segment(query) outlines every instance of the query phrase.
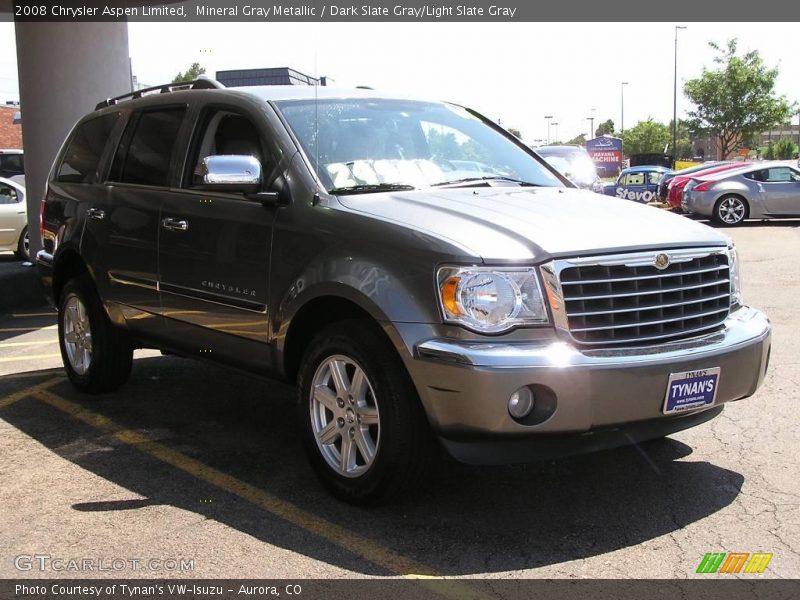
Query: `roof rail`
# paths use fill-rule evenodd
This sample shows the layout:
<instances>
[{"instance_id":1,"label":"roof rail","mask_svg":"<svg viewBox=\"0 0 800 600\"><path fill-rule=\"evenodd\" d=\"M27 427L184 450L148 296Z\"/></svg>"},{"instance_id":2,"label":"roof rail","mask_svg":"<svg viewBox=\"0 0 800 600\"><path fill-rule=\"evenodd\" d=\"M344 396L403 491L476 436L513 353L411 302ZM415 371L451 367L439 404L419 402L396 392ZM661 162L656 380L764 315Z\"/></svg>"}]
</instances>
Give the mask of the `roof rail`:
<instances>
[{"instance_id":1,"label":"roof rail","mask_svg":"<svg viewBox=\"0 0 800 600\"><path fill-rule=\"evenodd\" d=\"M220 89L225 87L223 84L210 77L203 75L199 75L195 81L165 84L142 89L115 97L106 99L98 103L95 107L96 110L117 104L121 101L141 98L146 95L157 93L168 93L180 90L209 89Z\"/></svg>"}]
</instances>

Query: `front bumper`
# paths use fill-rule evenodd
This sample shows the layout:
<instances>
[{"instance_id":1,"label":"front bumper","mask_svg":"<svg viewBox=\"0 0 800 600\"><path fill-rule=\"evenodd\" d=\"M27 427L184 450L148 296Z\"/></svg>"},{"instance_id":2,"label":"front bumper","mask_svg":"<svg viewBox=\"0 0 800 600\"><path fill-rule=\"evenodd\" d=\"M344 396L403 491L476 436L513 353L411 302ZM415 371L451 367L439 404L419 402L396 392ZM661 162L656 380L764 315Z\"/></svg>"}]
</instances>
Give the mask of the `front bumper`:
<instances>
[{"instance_id":1,"label":"front bumper","mask_svg":"<svg viewBox=\"0 0 800 600\"><path fill-rule=\"evenodd\" d=\"M429 418L448 450L458 459L473 463L517 462L608 447L659 437L715 417L723 403L751 396L764 380L770 351L771 327L765 314L745 306L731 314L721 330L703 336L655 346L583 350L554 337L536 342L500 342L430 339L414 344L415 353L408 365ZM665 417L662 412L669 374L720 366L721 370L714 408ZM545 417L524 424L511 418L506 407L510 395L520 387L532 385L548 407Z\"/></svg>"}]
</instances>

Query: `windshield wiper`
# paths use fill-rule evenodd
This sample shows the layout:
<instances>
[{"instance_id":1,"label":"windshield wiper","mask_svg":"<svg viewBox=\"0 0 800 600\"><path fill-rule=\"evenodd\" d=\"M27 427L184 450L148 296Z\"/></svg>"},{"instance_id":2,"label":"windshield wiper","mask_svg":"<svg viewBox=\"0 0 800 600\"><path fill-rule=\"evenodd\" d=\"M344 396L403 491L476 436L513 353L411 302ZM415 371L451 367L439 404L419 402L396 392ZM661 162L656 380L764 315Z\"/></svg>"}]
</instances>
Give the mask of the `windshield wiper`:
<instances>
[{"instance_id":1,"label":"windshield wiper","mask_svg":"<svg viewBox=\"0 0 800 600\"><path fill-rule=\"evenodd\" d=\"M503 176L484 176L480 177L470 177L447 181L434 184L431 187L440 187L450 185L454 185L466 183L486 183L493 180L497 180L515 183L524 187L540 187L540 184L533 183Z\"/></svg>"},{"instance_id":2,"label":"windshield wiper","mask_svg":"<svg viewBox=\"0 0 800 600\"><path fill-rule=\"evenodd\" d=\"M368 193L388 191L405 191L417 189L414 186L406 184L388 183L381 183L377 184L364 184L344 187L334 188L328 192L335 195L348 194L353 194Z\"/></svg>"}]
</instances>

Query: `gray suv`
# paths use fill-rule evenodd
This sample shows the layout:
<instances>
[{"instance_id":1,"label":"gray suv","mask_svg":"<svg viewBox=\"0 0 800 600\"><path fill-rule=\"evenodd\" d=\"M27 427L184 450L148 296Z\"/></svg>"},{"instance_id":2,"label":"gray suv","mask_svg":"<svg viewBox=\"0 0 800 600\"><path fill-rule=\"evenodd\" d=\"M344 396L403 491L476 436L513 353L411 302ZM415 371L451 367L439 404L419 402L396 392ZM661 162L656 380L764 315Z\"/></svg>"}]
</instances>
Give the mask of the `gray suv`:
<instances>
[{"instance_id":1,"label":"gray suv","mask_svg":"<svg viewBox=\"0 0 800 600\"><path fill-rule=\"evenodd\" d=\"M36 259L59 312L59 337L65 368L75 388L91 394L114 390L128 379L134 348L154 348L296 383L300 435L319 479L339 498L362 503L388 498L418 485L441 445L458 460L479 464L519 462L611 447L661 437L714 418L727 402L752 396L764 379L770 352L770 324L763 314L741 302L737 256L729 239L705 226L655 209L579 190L520 141L475 111L451 104L390 96L374 91L291 86L226 89L207 79L187 87L165 86L102 102L75 126L54 164L42 208L43 249Z\"/></svg>"}]
</instances>

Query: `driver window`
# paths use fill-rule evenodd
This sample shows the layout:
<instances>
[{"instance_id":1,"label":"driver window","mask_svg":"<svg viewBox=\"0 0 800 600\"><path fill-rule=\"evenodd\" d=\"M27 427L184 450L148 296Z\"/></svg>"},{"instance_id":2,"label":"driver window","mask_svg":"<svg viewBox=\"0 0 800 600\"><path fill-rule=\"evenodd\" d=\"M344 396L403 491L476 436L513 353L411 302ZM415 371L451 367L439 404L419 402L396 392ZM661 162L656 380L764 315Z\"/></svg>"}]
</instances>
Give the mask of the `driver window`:
<instances>
[{"instance_id":1,"label":"driver window","mask_svg":"<svg viewBox=\"0 0 800 600\"><path fill-rule=\"evenodd\" d=\"M244 155L256 157L262 163L262 173L269 174L274 165L267 164L258 132L250 120L245 117L233 112L222 110L212 112L206 116L192 162L193 168L191 182L192 186L202 185L201 165L205 157L216 155Z\"/></svg>"},{"instance_id":2,"label":"driver window","mask_svg":"<svg viewBox=\"0 0 800 600\"><path fill-rule=\"evenodd\" d=\"M629 173L628 176L626 185L637 186L644 185L644 173L638 172L640 173Z\"/></svg>"}]
</instances>

